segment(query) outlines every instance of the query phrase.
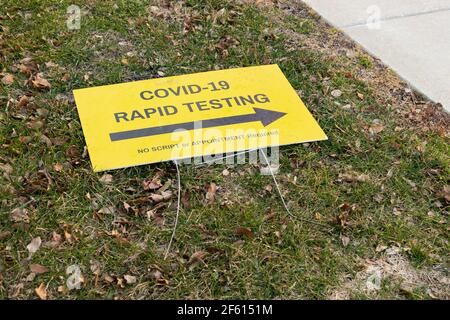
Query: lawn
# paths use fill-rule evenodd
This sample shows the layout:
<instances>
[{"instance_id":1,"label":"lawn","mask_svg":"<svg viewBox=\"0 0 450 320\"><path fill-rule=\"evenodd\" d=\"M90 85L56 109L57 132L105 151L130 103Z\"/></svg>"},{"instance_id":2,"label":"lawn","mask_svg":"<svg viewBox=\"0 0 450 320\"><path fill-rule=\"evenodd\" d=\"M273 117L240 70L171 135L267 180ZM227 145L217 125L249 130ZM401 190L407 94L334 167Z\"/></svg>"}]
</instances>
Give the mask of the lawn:
<instances>
[{"instance_id":1,"label":"lawn","mask_svg":"<svg viewBox=\"0 0 450 320\"><path fill-rule=\"evenodd\" d=\"M449 299L448 250L450 188L449 183L449 115L405 84L396 75L298 1L238 1L220 0L152 1L77 1L81 9L80 29L68 30L66 11L73 1L9 0L0 10L0 299L331 299ZM270 176L260 174L260 165L181 165L182 206L174 240L166 260L164 256L175 223L177 180L175 165L169 162L99 173L92 171L72 93L73 89L195 72L274 63L278 64L328 136L329 141L281 147L278 181L293 216L287 214Z\"/></svg>"}]
</instances>

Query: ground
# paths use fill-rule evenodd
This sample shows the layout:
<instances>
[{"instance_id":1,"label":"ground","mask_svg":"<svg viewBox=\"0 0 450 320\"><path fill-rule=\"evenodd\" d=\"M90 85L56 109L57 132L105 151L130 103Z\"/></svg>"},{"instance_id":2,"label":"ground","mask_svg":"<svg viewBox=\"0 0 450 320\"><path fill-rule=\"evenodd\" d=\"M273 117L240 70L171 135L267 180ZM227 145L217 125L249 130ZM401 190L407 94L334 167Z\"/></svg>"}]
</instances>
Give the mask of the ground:
<instances>
[{"instance_id":1,"label":"ground","mask_svg":"<svg viewBox=\"0 0 450 320\"><path fill-rule=\"evenodd\" d=\"M438 104L426 100L403 83L396 75L297 1L151 1L79 1L82 13L80 30L68 30L66 25L68 1L11 1L0 8L0 64L1 70L0 95L0 298L7 299L114 299L211 299L215 298L284 299L449 299L448 253L449 163L449 117ZM194 72L271 63L278 64L327 134L329 141L282 147L278 182L293 216L287 215L270 176L260 174L260 165L235 165L181 166L182 206L175 238L166 260L164 256L173 230L176 208L176 169L171 162L124 169L97 174L92 172L71 89Z\"/></svg>"}]
</instances>

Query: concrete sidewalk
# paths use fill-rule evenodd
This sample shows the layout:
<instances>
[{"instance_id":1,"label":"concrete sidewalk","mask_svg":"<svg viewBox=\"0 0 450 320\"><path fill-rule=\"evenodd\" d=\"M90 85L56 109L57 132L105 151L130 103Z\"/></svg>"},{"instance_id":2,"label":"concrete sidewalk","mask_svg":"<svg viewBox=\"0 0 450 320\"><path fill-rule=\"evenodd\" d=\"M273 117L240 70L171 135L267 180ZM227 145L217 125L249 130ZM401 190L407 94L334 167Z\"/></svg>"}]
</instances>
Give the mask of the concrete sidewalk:
<instances>
[{"instance_id":1,"label":"concrete sidewalk","mask_svg":"<svg viewBox=\"0 0 450 320\"><path fill-rule=\"evenodd\" d=\"M415 88L436 102L442 103L448 112L450 109L450 0L303 0L332 24L339 28L388 65Z\"/></svg>"}]
</instances>

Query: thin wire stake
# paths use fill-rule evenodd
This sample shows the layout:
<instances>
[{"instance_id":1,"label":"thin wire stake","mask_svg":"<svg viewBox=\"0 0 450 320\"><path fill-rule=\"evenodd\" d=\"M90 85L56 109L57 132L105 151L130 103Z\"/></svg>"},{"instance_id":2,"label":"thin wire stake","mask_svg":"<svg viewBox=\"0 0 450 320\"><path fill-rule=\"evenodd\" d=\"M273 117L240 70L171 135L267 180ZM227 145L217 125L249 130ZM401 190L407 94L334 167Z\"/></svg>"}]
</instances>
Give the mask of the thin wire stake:
<instances>
[{"instance_id":1,"label":"thin wire stake","mask_svg":"<svg viewBox=\"0 0 450 320\"><path fill-rule=\"evenodd\" d=\"M177 200L177 204L176 217L174 226L171 238L165 253L164 260L166 259L170 250L176 231L178 223L179 214L180 210L181 196L181 183L180 172L178 164L176 160L173 161L176 167L177 173L177 186L178 190L177 195L178 193Z\"/></svg>"},{"instance_id":2,"label":"thin wire stake","mask_svg":"<svg viewBox=\"0 0 450 320\"><path fill-rule=\"evenodd\" d=\"M324 227L325 225L321 223L308 219L302 218L292 214L287 205L282 194L278 183L273 172L270 164L263 150L260 150L266 163L268 167L273 180L276 186L276 188L281 199L284 207L291 218L296 219L313 224L315 224Z\"/></svg>"},{"instance_id":3,"label":"thin wire stake","mask_svg":"<svg viewBox=\"0 0 450 320\"><path fill-rule=\"evenodd\" d=\"M272 168L263 150L260 150L268 167L273 180L276 186L278 193L287 212L290 217L295 218L296 218L290 211L286 203L282 194L279 186L274 174L272 170Z\"/></svg>"}]
</instances>

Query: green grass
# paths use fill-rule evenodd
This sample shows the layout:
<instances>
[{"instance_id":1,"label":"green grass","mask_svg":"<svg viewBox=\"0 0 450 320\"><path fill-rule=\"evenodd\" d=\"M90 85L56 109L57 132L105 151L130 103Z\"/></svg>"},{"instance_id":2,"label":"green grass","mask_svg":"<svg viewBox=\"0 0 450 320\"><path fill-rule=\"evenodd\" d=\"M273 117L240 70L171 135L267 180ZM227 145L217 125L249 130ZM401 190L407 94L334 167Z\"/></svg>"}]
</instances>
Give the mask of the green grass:
<instances>
[{"instance_id":1,"label":"green grass","mask_svg":"<svg viewBox=\"0 0 450 320\"><path fill-rule=\"evenodd\" d=\"M380 245L399 247L415 272L427 272L436 267L446 268L448 261L448 203L440 194L448 183L450 147L447 139L433 129L423 133L420 126L407 126L401 116L394 116L393 97L382 103L377 96L378 91L389 92L389 86L376 87L356 76L361 68L374 69L372 58L359 54L354 63L344 55L336 58L305 46L290 47L288 35L279 30L288 30L308 39L330 37L314 17L298 17L273 9L240 4L232 1L184 1L181 10L170 7L167 15L153 18L145 1L80 1L83 12L80 30L68 30L65 25L67 1L9 1L0 10L2 21L0 69L15 76L13 85L0 84L0 163L12 165L13 173L0 177L0 234L6 234L0 240L0 298L37 298L34 289L44 282L50 299L108 298L189 299L295 298L325 299L364 269L364 260L385 260L386 254L375 249ZM56 98L69 95L73 89L155 77L159 71L168 76L201 71L277 62L295 89L302 90L302 98L329 137L329 141L281 148L279 182L295 218L287 216L275 190L267 193L265 186L274 184L269 176L261 175L258 167L247 165L235 166L181 167L184 204L170 256L164 261L164 253L172 232L175 215L175 198L158 210L166 220L162 226L146 216L155 205L138 200L150 194L141 187L141 182L161 172L163 183L171 181L169 189L175 192L176 170L170 162L112 171L113 184L105 185L99 181L101 174L92 173L88 156L83 157L84 139L74 102ZM355 290L349 293L352 298L401 298L426 299L431 297L419 284L412 294L404 296L395 278L386 277L377 293ZM25 82L28 78L17 70L16 66L24 57L32 57L52 85L49 91L37 91ZM80 265L85 282L80 290L58 291L67 282L66 268L73 264ZM64 239L58 250L42 246L28 261L27 245L35 236L50 242L54 231ZM27 208L30 218L28 223L11 221L11 212L16 208ZM41 264L51 270L27 282L31 264ZM343 182L339 175L351 172L370 177L362 182ZM213 203L205 201L207 184L215 182L220 188ZM372 136L368 129L375 118L382 121L385 130ZM206 251L205 263L189 264L190 257L196 251ZM16 102L24 93L35 98L25 108L19 109ZM249 228L254 234L253 238L237 235L236 228ZM137 283L121 285L124 275L136 275ZM89 269L94 259L101 265L99 278ZM29 122L39 119L45 123L41 129L29 129ZM115 206L115 214L99 213L104 206ZM227 18L223 21L213 19L223 7ZM333 98L329 92L335 89L343 91L341 97ZM55 62L64 69L45 67L47 61ZM38 116L39 107L49 110L48 116ZM264 219L271 209L276 214L272 220ZM345 236L351 240L346 247L341 239ZM23 288L14 296L17 284L23 284ZM160 269L162 276L155 279L155 269ZM55 170L54 164L62 164L62 171ZM64 231L73 236L71 240L64 238ZM124 208L124 201L132 207L127 212ZM115 280L111 283L105 280L106 274ZM52 178L50 185L42 169ZM341 107L347 104L353 106L349 111ZM439 297L449 298L445 289ZM221 176L226 167L231 175ZM67 72L69 80L61 80ZM423 150L417 147L427 142Z\"/></svg>"}]
</instances>

